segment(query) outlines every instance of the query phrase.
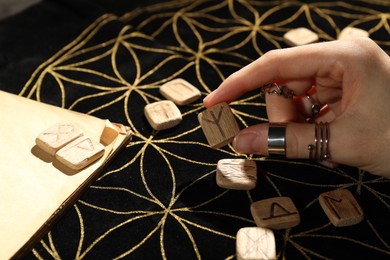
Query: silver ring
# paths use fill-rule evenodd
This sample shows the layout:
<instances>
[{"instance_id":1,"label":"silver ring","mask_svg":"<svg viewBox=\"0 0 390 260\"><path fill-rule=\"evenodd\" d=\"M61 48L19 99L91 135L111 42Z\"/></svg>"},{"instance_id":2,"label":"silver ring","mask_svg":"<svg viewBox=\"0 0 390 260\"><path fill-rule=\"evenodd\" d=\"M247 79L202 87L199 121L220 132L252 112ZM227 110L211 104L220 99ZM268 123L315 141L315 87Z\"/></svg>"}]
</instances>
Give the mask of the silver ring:
<instances>
[{"instance_id":1,"label":"silver ring","mask_svg":"<svg viewBox=\"0 0 390 260\"><path fill-rule=\"evenodd\" d=\"M286 155L286 133L287 123L269 123L268 138L268 154L271 155Z\"/></svg>"},{"instance_id":2,"label":"silver ring","mask_svg":"<svg viewBox=\"0 0 390 260\"><path fill-rule=\"evenodd\" d=\"M312 160L323 161L327 160L331 158L329 150L329 140L330 136L329 123L325 122L326 123L320 122L322 123L315 124L314 143L315 144L309 144L308 146L309 154L309 158Z\"/></svg>"},{"instance_id":3,"label":"silver ring","mask_svg":"<svg viewBox=\"0 0 390 260\"><path fill-rule=\"evenodd\" d=\"M321 105L318 103L314 103L313 98L309 95L307 95L308 100L311 102L311 108L312 116L313 118L317 117L320 112L321 108Z\"/></svg>"},{"instance_id":4,"label":"silver ring","mask_svg":"<svg viewBox=\"0 0 390 260\"><path fill-rule=\"evenodd\" d=\"M294 96L294 92L286 87L287 86L280 86L276 83L271 83L264 85L262 88L262 94L264 95L265 93L272 94L277 94L278 96L282 96L286 98L291 98Z\"/></svg>"}]
</instances>

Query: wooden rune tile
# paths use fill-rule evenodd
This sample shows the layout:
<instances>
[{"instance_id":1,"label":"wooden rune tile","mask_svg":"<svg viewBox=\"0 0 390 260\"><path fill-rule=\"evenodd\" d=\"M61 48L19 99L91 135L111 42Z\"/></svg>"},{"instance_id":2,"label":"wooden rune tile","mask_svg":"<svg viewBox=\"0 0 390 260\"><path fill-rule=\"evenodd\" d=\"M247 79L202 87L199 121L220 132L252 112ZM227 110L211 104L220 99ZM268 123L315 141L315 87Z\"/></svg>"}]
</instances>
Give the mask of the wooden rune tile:
<instances>
[{"instance_id":1,"label":"wooden rune tile","mask_svg":"<svg viewBox=\"0 0 390 260\"><path fill-rule=\"evenodd\" d=\"M362 209L350 191L345 189L340 190L336 190L320 194L319 199L320 204L326 214L333 225L337 227L349 226L357 224L361 222L364 218L364 214Z\"/></svg>"},{"instance_id":2,"label":"wooden rune tile","mask_svg":"<svg viewBox=\"0 0 390 260\"><path fill-rule=\"evenodd\" d=\"M159 88L159 92L166 98L174 102L175 104L180 106L189 104L195 101L200 98L201 94L201 92L194 86L185 80L180 78L167 82Z\"/></svg>"},{"instance_id":3,"label":"wooden rune tile","mask_svg":"<svg viewBox=\"0 0 390 260\"><path fill-rule=\"evenodd\" d=\"M60 149L70 142L83 135L82 131L72 124L67 122L61 122L49 128L37 136L35 141L37 146L51 155L53 155Z\"/></svg>"},{"instance_id":4,"label":"wooden rune tile","mask_svg":"<svg viewBox=\"0 0 390 260\"><path fill-rule=\"evenodd\" d=\"M318 35L314 32L304 27L298 27L300 28L293 29L284 34L284 39L286 43L290 46L297 46L304 45L312 43L317 42L319 39Z\"/></svg>"},{"instance_id":5,"label":"wooden rune tile","mask_svg":"<svg viewBox=\"0 0 390 260\"><path fill-rule=\"evenodd\" d=\"M226 103L220 103L204 111L198 115L198 119L203 131L210 146L215 149L219 148L227 144L231 143L234 138L240 130L237 122L228 104Z\"/></svg>"},{"instance_id":6,"label":"wooden rune tile","mask_svg":"<svg viewBox=\"0 0 390 260\"><path fill-rule=\"evenodd\" d=\"M163 100L146 105L144 109L144 114L152 128L156 130L162 130L166 129L171 128L179 124L182 120L182 116L180 111L176 105L172 101L168 100Z\"/></svg>"},{"instance_id":7,"label":"wooden rune tile","mask_svg":"<svg viewBox=\"0 0 390 260\"><path fill-rule=\"evenodd\" d=\"M266 228L277 229L284 229L294 227L300 223L300 216L292 200L288 197L275 197L267 199L254 202L251 205L251 212L257 226Z\"/></svg>"},{"instance_id":8,"label":"wooden rune tile","mask_svg":"<svg viewBox=\"0 0 390 260\"><path fill-rule=\"evenodd\" d=\"M103 145L93 140L88 137L83 136L73 141L62 148L55 154L56 159L65 165L74 170L80 170L91 164L102 156L103 156L105 149Z\"/></svg>"},{"instance_id":9,"label":"wooden rune tile","mask_svg":"<svg viewBox=\"0 0 390 260\"><path fill-rule=\"evenodd\" d=\"M338 36L339 41L340 40L345 39L351 39L361 37L369 37L369 33L366 31L365 30L353 27L345 27L340 33Z\"/></svg>"},{"instance_id":10,"label":"wooden rune tile","mask_svg":"<svg viewBox=\"0 0 390 260\"><path fill-rule=\"evenodd\" d=\"M251 160L243 159L222 159L217 162L216 181L218 186L222 188L228 189L243 190L250 190L256 187L257 181L257 169L256 162Z\"/></svg>"},{"instance_id":11,"label":"wooden rune tile","mask_svg":"<svg viewBox=\"0 0 390 260\"><path fill-rule=\"evenodd\" d=\"M248 260L259 259L257 260L266 259L276 259L276 247L274 234L272 230L264 228L258 227L246 227L241 229L237 232L236 239L236 256L237 260Z\"/></svg>"}]
</instances>

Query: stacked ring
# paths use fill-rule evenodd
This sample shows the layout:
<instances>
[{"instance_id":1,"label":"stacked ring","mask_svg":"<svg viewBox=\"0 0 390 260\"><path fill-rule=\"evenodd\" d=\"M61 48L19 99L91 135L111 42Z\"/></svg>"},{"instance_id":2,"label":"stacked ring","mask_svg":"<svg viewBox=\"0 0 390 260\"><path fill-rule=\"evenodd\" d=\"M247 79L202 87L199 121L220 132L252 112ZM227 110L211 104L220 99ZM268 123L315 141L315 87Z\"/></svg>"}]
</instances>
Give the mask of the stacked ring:
<instances>
[{"instance_id":1,"label":"stacked ring","mask_svg":"<svg viewBox=\"0 0 390 260\"><path fill-rule=\"evenodd\" d=\"M329 123L322 123L316 124L315 123L314 144L309 144L308 147L309 153L309 157L311 160L324 161L330 159L329 146L329 140L330 134L329 127Z\"/></svg>"},{"instance_id":2,"label":"stacked ring","mask_svg":"<svg viewBox=\"0 0 390 260\"><path fill-rule=\"evenodd\" d=\"M316 123L314 129L314 144L308 144L309 158L312 160L323 161L327 160L331 158L329 150L329 142L330 136L329 123L325 122L326 123L320 122L322 123ZM281 123L269 123L268 136L268 155L286 155L286 130L288 125L285 121Z\"/></svg>"}]
</instances>

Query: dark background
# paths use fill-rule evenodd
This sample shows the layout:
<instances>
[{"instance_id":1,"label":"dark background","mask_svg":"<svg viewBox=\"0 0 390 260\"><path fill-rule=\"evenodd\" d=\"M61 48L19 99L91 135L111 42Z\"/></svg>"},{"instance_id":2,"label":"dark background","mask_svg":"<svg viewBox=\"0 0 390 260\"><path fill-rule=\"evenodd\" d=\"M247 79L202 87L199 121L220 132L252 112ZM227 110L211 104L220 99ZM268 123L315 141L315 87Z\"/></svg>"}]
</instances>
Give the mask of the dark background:
<instances>
[{"instance_id":1,"label":"dark background","mask_svg":"<svg viewBox=\"0 0 390 260\"><path fill-rule=\"evenodd\" d=\"M196 118L203 109L201 99L180 109L183 114L183 122L175 128L158 132L152 130L143 116L143 108L146 104L163 98L158 92L158 86L172 78L184 78L202 91L203 97L218 86L225 77L272 49L286 47L282 37L289 29L304 26L318 33L321 41L335 40L340 30L349 25L368 30L372 39L388 52L390 47L389 19L390 5L388 1L229 1L225 0L151 1L65 1L54 0L41 2L19 12L13 10L0 23L0 89L46 103L86 113L130 126L135 133L132 141L105 170L102 175L48 233L26 254L25 258L102 259L120 258L137 259L233 259L235 252L235 236L239 228L255 225L250 214L250 202L277 196L290 196L301 213L301 225L290 229L275 231L278 258L297 259L343 259L359 256L363 259L385 259L389 257L390 206L389 181L352 167L341 166L337 169L330 169L309 161L281 160L239 155L229 146L216 150L209 148ZM323 192L344 188L350 190L356 197L365 212L365 220L358 225L340 228L332 226L318 203L318 196ZM223 190L215 184L215 170L218 159L237 157L256 160L259 170L257 188L249 192ZM256 90L230 104L241 128L267 121L263 100Z\"/></svg>"}]
</instances>

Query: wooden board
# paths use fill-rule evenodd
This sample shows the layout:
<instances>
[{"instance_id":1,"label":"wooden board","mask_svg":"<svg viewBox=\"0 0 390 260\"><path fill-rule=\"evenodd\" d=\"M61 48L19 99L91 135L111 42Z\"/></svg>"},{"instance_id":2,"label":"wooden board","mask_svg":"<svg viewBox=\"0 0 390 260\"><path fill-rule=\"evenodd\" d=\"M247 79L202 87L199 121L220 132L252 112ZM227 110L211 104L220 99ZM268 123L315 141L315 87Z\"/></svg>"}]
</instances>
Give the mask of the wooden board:
<instances>
[{"instance_id":1,"label":"wooden board","mask_svg":"<svg viewBox=\"0 0 390 260\"><path fill-rule=\"evenodd\" d=\"M102 169L130 139L132 133L130 128L117 124L118 134L104 139L111 141L105 144L105 154L97 161L81 171L75 171L61 167L53 157L36 146L35 139L42 131L59 122L66 120L78 126L86 135L99 142L103 132L107 134L107 120L100 119L95 117L52 106L0 91L0 144L2 148L0 152L0 211L2 215L0 219L0 259L8 259L12 257L19 257L44 235L65 210L72 206L83 190L91 184L98 176Z\"/></svg>"}]
</instances>

